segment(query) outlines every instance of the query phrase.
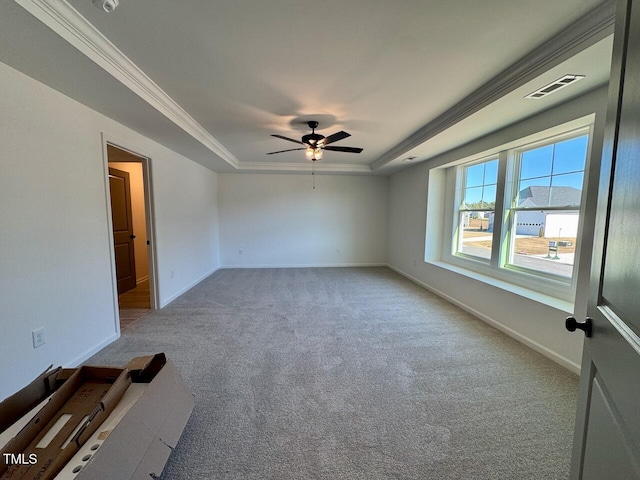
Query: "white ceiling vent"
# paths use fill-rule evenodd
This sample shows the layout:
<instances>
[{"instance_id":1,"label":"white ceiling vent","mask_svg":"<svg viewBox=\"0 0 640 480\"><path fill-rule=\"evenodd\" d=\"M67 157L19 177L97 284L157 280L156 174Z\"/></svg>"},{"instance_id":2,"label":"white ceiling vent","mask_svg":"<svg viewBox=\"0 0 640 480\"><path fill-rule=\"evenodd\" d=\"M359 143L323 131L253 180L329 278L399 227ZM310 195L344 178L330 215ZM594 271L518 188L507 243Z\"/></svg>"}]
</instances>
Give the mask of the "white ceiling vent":
<instances>
[{"instance_id":1,"label":"white ceiling vent","mask_svg":"<svg viewBox=\"0 0 640 480\"><path fill-rule=\"evenodd\" d=\"M584 75L572 75L568 74L556 80L525 96L524 98L531 99L538 99L544 97L561 89L584 78Z\"/></svg>"}]
</instances>

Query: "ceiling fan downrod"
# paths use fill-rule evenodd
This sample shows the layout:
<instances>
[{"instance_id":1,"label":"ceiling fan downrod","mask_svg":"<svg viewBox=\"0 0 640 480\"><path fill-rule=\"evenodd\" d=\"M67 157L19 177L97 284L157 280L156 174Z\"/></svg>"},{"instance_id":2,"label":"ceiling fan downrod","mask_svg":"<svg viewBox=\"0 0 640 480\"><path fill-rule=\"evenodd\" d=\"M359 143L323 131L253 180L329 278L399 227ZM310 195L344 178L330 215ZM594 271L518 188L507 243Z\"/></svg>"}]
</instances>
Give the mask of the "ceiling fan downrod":
<instances>
[{"instance_id":1,"label":"ceiling fan downrod","mask_svg":"<svg viewBox=\"0 0 640 480\"><path fill-rule=\"evenodd\" d=\"M317 121L310 121L306 124L312 129L312 133L302 136L302 142L311 146L312 147L316 146L320 142L325 139L325 135L317 134L315 132L315 128L317 128L319 124Z\"/></svg>"}]
</instances>

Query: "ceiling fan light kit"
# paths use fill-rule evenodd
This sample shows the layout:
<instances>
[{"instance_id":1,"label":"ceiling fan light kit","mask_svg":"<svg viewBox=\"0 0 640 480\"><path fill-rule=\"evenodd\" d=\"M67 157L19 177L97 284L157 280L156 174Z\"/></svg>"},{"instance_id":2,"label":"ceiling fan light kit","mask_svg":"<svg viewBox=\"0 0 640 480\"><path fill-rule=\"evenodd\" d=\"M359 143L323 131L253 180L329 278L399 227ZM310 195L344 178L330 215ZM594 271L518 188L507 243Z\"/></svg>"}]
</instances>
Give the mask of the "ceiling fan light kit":
<instances>
[{"instance_id":1,"label":"ceiling fan light kit","mask_svg":"<svg viewBox=\"0 0 640 480\"><path fill-rule=\"evenodd\" d=\"M303 147L266 153L269 155L293 151L305 150L305 157L313 162L323 159L323 150L343 152L346 153L361 153L364 149L355 147L343 147L329 146L329 144L336 142L351 136L348 132L342 131L333 134L327 137L320 134L314 133L319 124L317 121L310 121L306 123L313 131L309 134L304 135L300 141L291 138L276 134L272 134L271 136L282 139L302 145Z\"/></svg>"},{"instance_id":2,"label":"ceiling fan light kit","mask_svg":"<svg viewBox=\"0 0 640 480\"><path fill-rule=\"evenodd\" d=\"M309 147L305 150L305 154L306 158L314 162L322 159L323 155L323 152L321 148L315 148Z\"/></svg>"}]
</instances>

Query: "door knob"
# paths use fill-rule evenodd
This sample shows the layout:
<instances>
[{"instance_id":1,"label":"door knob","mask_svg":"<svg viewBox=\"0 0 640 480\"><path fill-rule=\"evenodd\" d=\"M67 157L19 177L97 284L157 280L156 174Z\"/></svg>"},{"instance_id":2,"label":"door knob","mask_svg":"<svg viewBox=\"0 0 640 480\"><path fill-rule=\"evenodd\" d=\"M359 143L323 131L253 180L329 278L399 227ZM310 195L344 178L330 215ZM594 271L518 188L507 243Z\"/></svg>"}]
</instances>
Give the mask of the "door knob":
<instances>
[{"instance_id":1,"label":"door knob","mask_svg":"<svg viewBox=\"0 0 640 480\"><path fill-rule=\"evenodd\" d=\"M136 237L136 236L132 234L131 236L130 234L130 239L135 239Z\"/></svg>"},{"instance_id":2,"label":"door knob","mask_svg":"<svg viewBox=\"0 0 640 480\"><path fill-rule=\"evenodd\" d=\"M577 329L583 330L586 337L592 337L592 321L588 316L583 323L577 322L575 318L571 316L566 318L565 325L566 329L570 332L574 332Z\"/></svg>"}]
</instances>

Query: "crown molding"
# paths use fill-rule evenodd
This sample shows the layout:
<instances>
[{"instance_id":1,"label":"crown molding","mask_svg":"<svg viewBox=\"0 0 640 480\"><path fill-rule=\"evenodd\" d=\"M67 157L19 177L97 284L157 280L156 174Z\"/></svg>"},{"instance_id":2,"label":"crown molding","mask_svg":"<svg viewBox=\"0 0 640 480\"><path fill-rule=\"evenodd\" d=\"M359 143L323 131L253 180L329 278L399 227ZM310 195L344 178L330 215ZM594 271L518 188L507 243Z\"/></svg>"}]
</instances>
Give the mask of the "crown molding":
<instances>
[{"instance_id":1,"label":"crown molding","mask_svg":"<svg viewBox=\"0 0 640 480\"><path fill-rule=\"evenodd\" d=\"M233 167L238 168L240 161L230 152L122 52L65 0L14 0L18 4L118 80L179 127Z\"/></svg>"},{"instance_id":2,"label":"crown molding","mask_svg":"<svg viewBox=\"0 0 640 480\"><path fill-rule=\"evenodd\" d=\"M615 0L607 0L583 16L563 31L551 38L483 85L444 113L415 132L385 153L371 164L372 171L378 170L433 137L473 114L570 57L596 43L612 33L615 19Z\"/></svg>"},{"instance_id":3,"label":"crown molding","mask_svg":"<svg viewBox=\"0 0 640 480\"><path fill-rule=\"evenodd\" d=\"M275 162L241 162L237 169L241 171L279 172L283 173L290 172L299 172L310 173L312 172L326 174L330 173L341 174L346 174L350 173L357 174L371 174L372 171L369 165L355 164L311 163Z\"/></svg>"},{"instance_id":4,"label":"crown molding","mask_svg":"<svg viewBox=\"0 0 640 480\"><path fill-rule=\"evenodd\" d=\"M65 0L13 0L18 4L89 58L196 140L237 170L273 172L312 172L312 166L306 163L261 162L241 162L97 29ZM612 33L615 14L615 1L607 0L563 31L547 41L465 98L446 112L424 126L385 153L370 165L328 164L315 164L315 171L319 173L371 173L387 165L417 146L452 126L547 70Z\"/></svg>"}]
</instances>

